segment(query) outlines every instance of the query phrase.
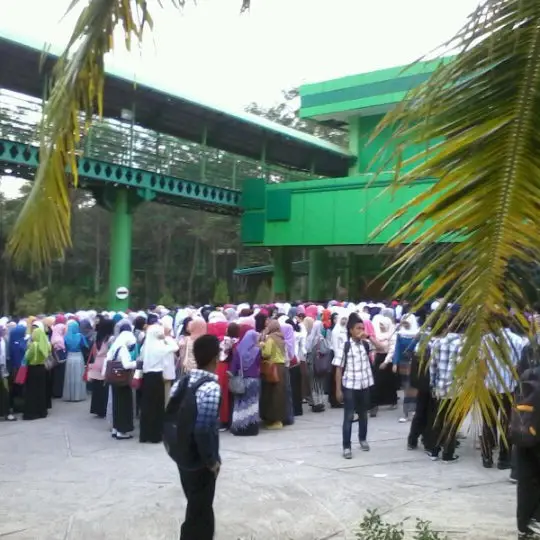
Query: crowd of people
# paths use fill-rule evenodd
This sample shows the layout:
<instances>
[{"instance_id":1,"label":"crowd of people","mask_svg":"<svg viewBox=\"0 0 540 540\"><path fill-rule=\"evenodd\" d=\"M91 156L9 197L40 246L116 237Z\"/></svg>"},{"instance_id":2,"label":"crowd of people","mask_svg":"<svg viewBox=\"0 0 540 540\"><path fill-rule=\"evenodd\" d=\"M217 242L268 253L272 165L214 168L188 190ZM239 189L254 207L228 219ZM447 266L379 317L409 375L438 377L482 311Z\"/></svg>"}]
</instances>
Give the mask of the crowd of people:
<instances>
[{"instance_id":1,"label":"crowd of people","mask_svg":"<svg viewBox=\"0 0 540 540\"><path fill-rule=\"evenodd\" d=\"M378 416L381 406L396 410L401 399L399 422L411 424L406 447L413 452L421 444L431 460L448 464L457 462L458 433L444 417L453 392L453 374L460 357L464 329L452 323L452 316L426 346L420 328L430 310L436 309L437 303L411 314L406 303L353 303L332 301L326 304L278 303L266 306L238 305L188 307L172 310L152 305L147 311L122 313L86 311L20 319L0 319L0 412L0 416L13 422L21 412L23 421L45 418L55 399L74 402L90 399L89 413L110 421L111 436L117 440L132 439L137 418L140 443L161 443L165 412L172 384L186 374L195 380L201 370L194 352L199 339L210 334L219 340L219 353L214 376L221 392L212 396L217 430L229 430L234 436L257 436L261 427L271 430L283 430L308 410L317 415L327 408L343 408L342 452L345 459L353 458L351 439L354 421L358 423L358 440L361 451L369 451L368 419ZM503 432L498 434L494 419L484 421L480 429L482 465L488 469L494 466L494 451L498 448L497 468L512 469L511 477L518 481L518 528L523 538L535 538L540 497L540 454L521 460L524 465L516 467L507 426L512 404L507 391L517 385L514 372L500 365L494 353L489 366L498 366L497 374L485 378L501 410ZM530 340L516 332L509 319L504 322L504 334L510 346L512 361L519 372L530 366ZM429 368L420 370L422 350ZM486 350L490 353L490 336L486 336ZM453 315L459 307L448 306ZM531 498L531 489L539 494Z\"/></svg>"}]
</instances>

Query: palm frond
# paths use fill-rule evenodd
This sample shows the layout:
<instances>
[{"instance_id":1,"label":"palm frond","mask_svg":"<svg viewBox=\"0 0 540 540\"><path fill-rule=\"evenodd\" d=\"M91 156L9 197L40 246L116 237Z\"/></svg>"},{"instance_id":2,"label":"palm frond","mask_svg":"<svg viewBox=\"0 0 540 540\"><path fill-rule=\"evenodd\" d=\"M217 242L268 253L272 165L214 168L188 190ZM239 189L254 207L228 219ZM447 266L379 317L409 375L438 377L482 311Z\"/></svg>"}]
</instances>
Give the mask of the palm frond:
<instances>
[{"instance_id":1,"label":"palm frond","mask_svg":"<svg viewBox=\"0 0 540 540\"><path fill-rule=\"evenodd\" d=\"M527 299L520 284L521 277L510 270L513 262L527 264L540 258L538 203L540 199L540 133L536 126L540 111L540 3L535 0L484 0L457 35L442 52L459 51L452 62L442 64L426 83L413 90L401 104L384 119L378 130L394 129L395 137L381 152L391 152L391 159L397 168L392 190L413 185L418 179L433 178L438 180L432 187L409 202L384 223L385 227L406 216L414 216L389 240L392 247L408 243L392 268L399 273L419 259L427 263L404 287L400 294L413 296L420 306L441 294L460 305L459 320L466 328L462 362L456 372L453 419L459 423L476 403L487 416L493 416L493 407L485 383L486 373L498 367L489 364L481 353L483 338L489 331L500 335L502 325L494 315L525 309ZM499 370L510 369L509 351L501 346L496 353L500 358ZM433 244L445 241L444 248L433 253ZM437 276L431 286L425 287L424 282L428 276ZM410 159L413 148L428 148ZM440 311L431 316L431 324L441 316Z\"/></svg>"}]
</instances>

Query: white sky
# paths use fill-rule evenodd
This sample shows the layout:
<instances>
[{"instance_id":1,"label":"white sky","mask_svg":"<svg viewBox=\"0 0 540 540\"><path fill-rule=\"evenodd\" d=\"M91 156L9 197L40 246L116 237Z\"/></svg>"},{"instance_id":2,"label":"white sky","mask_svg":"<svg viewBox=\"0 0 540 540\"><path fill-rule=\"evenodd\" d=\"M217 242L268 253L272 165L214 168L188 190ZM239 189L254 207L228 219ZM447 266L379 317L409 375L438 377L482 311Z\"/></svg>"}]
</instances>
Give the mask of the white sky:
<instances>
[{"instance_id":1,"label":"white sky","mask_svg":"<svg viewBox=\"0 0 540 540\"><path fill-rule=\"evenodd\" d=\"M160 9L157 0L149 0L150 5L155 4L152 14L155 24L154 31L141 50L130 55L123 50L116 53L110 64L159 84L163 82L183 93L232 109L240 109L254 100L268 106L279 100L281 91L306 82L314 82L408 63L433 49L452 36L464 23L467 15L477 6L477 0L253 0L250 13L239 15L241 0L198 0L196 6L188 0L188 6L182 13L172 6L172 0L161 0L168 7ZM3 9L0 21L0 33L6 32L37 43L63 45L72 30L73 16L59 22L71 0L0 0L0 4L9 3L9 9Z\"/></svg>"},{"instance_id":2,"label":"white sky","mask_svg":"<svg viewBox=\"0 0 540 540\"><path fill-rule=\"evenodd\" d=\"M172 6L172 0L161 0L167 7L160 10L157 0L149 0L150 5L155 4L152 14L155 22L154 33L146 43L142 56L137 52L131 58L125 53L116 54L114 63L157 82L165 80L180 91L235 108L241 107L252 101L271 103L280 98L280 90L305 82L313 82L407 63L428 52L453 35L477 4L474 0L252 0L252 12L239 16L240 0L198 0L197 5L189 5L182 14ZM33 40L63 45L72 28L72 18L59 22L70 0L17 0L9 2L9 9L2 10L0 29Z\"/></svg>"}]
</instances>

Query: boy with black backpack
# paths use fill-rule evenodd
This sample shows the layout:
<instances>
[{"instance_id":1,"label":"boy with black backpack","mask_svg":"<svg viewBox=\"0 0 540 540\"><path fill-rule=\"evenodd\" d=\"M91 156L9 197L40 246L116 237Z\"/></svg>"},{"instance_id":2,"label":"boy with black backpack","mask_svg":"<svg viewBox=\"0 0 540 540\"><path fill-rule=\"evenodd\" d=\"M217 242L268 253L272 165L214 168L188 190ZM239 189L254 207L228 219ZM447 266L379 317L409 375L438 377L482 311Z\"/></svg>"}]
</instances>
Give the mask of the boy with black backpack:
<instances>
[{"instance_id":1,"label":"boy with black backpack","mask_svg":"<svg viewBox=\"0 0 540 540\"><path fill-rule=\"evenodd\" d=\"M217 376L215 372L220 352L220 346L217 337L210 335L203 335L193 343L193 352L197 367L174 385L166 411L164 427L164 443L167 451L178 467L182 486L187 502L185 520L181 528L180 540L212 540L215 528L213 506L216 480L221 466L221 459L219 453L219 413L221 394Z\"/></svg>"}]
</instances>

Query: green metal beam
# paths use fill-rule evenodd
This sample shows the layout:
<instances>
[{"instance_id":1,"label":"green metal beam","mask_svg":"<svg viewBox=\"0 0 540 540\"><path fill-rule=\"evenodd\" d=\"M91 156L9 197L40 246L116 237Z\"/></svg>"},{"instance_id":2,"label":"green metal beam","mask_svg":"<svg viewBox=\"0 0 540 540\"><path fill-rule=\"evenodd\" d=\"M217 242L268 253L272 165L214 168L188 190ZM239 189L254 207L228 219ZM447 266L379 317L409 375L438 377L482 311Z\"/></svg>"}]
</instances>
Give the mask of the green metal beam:
<instances>
[{"instance_id":1,"label":"green metal beam","mask_svg":"<svg viewBox=\"0 0 540 540\"><path fill-rule=\"evenodd\" d=\"M241 214L240 195L239 191L181 179L169 176L92 159L82 158L78 160L79 178L83 184L98 185L110 185L130 187L140 193L142 198L148 198L143 195L148 192L153 193L157 202L164 202L169 204L199 208L203 207L207 211L233 215ZM11 141L0 139L0 164L8 165L12 172L4 172L4 174L31 179L39 164L39 148ZM65 172L70 172L68 167Z\"/></svg>"}]
</instances>

